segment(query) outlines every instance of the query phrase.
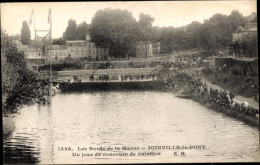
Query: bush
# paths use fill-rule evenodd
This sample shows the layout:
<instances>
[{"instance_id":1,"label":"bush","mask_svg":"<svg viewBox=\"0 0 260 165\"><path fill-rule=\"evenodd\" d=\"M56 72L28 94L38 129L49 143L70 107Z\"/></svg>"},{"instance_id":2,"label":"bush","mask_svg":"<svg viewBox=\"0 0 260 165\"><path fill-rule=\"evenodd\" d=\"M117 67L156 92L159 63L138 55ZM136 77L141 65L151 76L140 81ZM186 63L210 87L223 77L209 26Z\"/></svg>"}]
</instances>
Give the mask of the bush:
<instances>
[{"instance_id":1,"label":"bush","mask_svg":"<svg viewBox=\"0 0 260 165\"><path fill-rule=\"evenodd\" d=\"M27 67L25 58L24 53L18 50L16 46L10 38L1 29L1 58L2 80L2 111L4 115L16 112L17 108L25 104L28 104L33 102L35 98L40 97L38 91L41 87L41 80L34 71L29 70Z\"/></svg>"}]
</instances>

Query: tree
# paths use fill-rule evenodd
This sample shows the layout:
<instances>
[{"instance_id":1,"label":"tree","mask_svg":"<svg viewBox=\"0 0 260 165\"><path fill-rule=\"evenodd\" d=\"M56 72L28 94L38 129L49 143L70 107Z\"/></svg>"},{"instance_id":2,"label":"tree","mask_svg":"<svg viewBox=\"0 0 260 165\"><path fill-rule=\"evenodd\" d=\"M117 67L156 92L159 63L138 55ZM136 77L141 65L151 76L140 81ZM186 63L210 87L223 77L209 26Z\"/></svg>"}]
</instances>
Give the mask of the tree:
<instances>
[{"instance_id":1,"label":"tree","mask_svg":"<svg viewBox=\"0 0 260 165\"><path fill-rule=\"evenodd\" d=\"M244 37L244 41L245 45L244 52L246 54L250 57L258 57L257 49L258 51L257 37L256 35L250 36L252 35L247 35L249 36Z\"/></svg>"},{"instance_id":2,"label":"tree","mask_svg":"<svg viewBox=\"0 0 260 165\"><path fill-rule=\"evenodd\" d=\"M241 13L238 12L240 11L235 10L233 11L232 11L230 15L228 17L228 21L230 25L229 30L232 31L236 31L238 27L244 25L246 20Z\"/></svg>"},{"instance_id":3,"label":"tree","mask_svg":"<svg viewBox=\"0 0 260 165\"><path fill-rule=\"evenodd\" d=\"M137 32L138 30L137 36L138 34L137 38L139 41L143 41L152 40L153 36L153 31L152 24L154 20L154 18L149 15L141 13L139 16L139 19L137 29L138 27Z\"/></svg>"},{"instance_id":4,"label":"tree","mask_svg":"<svg viewBox=\"0 0 260 165\"><path fill-rule=\"evenodd\" d=\"M134 34L136 27L137 23L135 19L133 17L132 13L126 10L116 9L112 9L106 8L108 9L98 10L92 20L92 24L89 30L92 41L98 46L102 47L109 48L109 54L110 56L119 57L125 57L134 41Z\"/></svg>"},{"instance_id":5,"label":"tree","mask_svg":"<svg viewBox=\"0 0 260 165\"><path fill-rule=\"evenodd\" d=\"M77 40L77 25L75 20L70 19L68 22L68 25L64 33L63 34L63 38L66 40Z\"/></svg>"},{"instance_id":6,"label":"tree","mask_svg":"<svg viewBox=\"0 0 260 165\"><path fill-rule=\"evenodd\" d=\"M9 37L13 40L20 40L21 39L21 35L19 34L15 34L17 35L12 35Z\"/></svg>"},{"instance_id":7,"label":"tree","mask_svg":"<svg viewBox=\"0 0 260 165\"><path fill-rule=\"evenodd\" d=\"M86 22L84 20L84 22L78 25L77 28L77 39L80 40L85 40L86 39L86 35L88 32L88 26Z\"/></svg>"},{"instance_id":8,"label":"tree","mask_svg":"<svg viewBox=\"0 0 260 165\"><path fill-rule=\"evenodd\" d=\"M205 20L203 24L198 22L193 22L186 26L177 28L169 27L164 27L156 29L153 26L153 35L155 40L161 42L161 53L169 53L174 50L191 49L196 48L213 49L217 49L228 46L232 41L232 33L234 33L238 27L243 25L245 22L245 17L237 11L232 11L230 15L228 16L221 14L216 14L211 17L207 20Z\"/></svg>"},{"instance_id":9,"label":"tree","mask_svg":"<svg viewBox=\"0 0 260 165\"><path fill-rule=\"evenodd\" d=\"M163 27L158 30L159 35L158 40L159 41L161 42L161 53L168 53L173 51L174 47L176 47L176 45L175 28L171 27Z\"/></svg>"},{"instance_id":10,"label":"tree","mask_svg":"<svg viewBox=\"0 0 260 165\"><path fill-rule=\"evenodd\" d=\"M55 45L65 45L66 43L66 42L63 38L59 38L57 39L53 39L52 44Z\"/></svg>"},{"instance_id":11,"label":"tree","mask_svg":"<svg viewBox=\"0 0 260 165\"><path fill-rule=\"evenodd\" d=\"M218 49L223 47L227 47L232 41L232 33L236 32L237 27L242 25L244 21L242 20L244 19L241 14L240 15L238 11L234 11L228 16L221 14L216 14L212 16L209 20L204 21L204 23L202 26L200 34L199 33L202 44L202 46L206 49Z\"/></svg>"},{"instance_id":12,"label":"tree","mask_svg":"<svg viewBox=\"0 0 260 165\"><path fill-rule=\"evenodd\" d=\"M30 32L31 34L29 27L29 26L27 22L28 21L23 21L22 25L21 34L21 43L24 45L28 45L30 42L31 35Z\"/></svg>"},{"instance_id":13,"label":"tree","mask_svg":"<svg viewBox=\"0 0 260 165\"><path fill-rule=\"evenodd\" d=\"M200 34L200 29L202 28L202 24L198 22L195 21L190 24L186 26L187 30L186 28L187 37L189 45L189 48L197 48L201 47L201 42L199 34Z\"/></svg>"},{"instance_id":14,"label":"tree","mask_svg":"<svg viewBox=\"0 0 260 165\"><path fill-rule=\"evenodd\" d=\"M23 52L19 51L11 39L1 29L1 64L2 86L2 108L4 114L12 113L16 112L16 108L22 105L32 103L34 99L38 97L39 95L40 84L41 82L39 78L36 73L28 69L25 58Z\"/></svg>"}]
</instances>

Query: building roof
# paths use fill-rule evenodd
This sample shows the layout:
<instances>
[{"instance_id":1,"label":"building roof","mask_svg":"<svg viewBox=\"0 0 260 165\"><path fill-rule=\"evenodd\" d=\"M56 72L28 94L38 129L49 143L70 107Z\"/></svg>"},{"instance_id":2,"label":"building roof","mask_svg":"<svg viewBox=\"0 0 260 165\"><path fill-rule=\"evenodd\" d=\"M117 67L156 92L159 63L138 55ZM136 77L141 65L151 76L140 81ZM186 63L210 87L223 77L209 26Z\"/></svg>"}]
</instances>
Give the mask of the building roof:
<instances>
[{"instance_id":1,"label":"building roof","mask_svg":"<svg viewBox=\"0 0 260 165\"><path fill-rule=\"evenodd\" d=\"M139 41L141 42L136 42L136 44L153 44L149 41Z\"/></svg>"},{"instance_id":2,"label":"building roof","mask_svg":"<svg viewBox=\"0 0 260 165\"><path fill-rule=\"evenodd\" d=\"M235 61L244 62L252 62L257 61L258 58L256 57L242 57L244 58L238 57L214 57L217 59L225 59L230 60L231 59Z\"/></svg>"},{"instance_id":3,"label":"building roof","mask_svg":"<svg viewBox=\"0 0 260 165\"><path fill-rule=\"evenodd\" d=\"M248 31L253 32L257 32L257 27L254 27L247 30Z\"/></svg>"},{"instance_id":4,"label":"building roof","mask_svg":"<svg viewBox=\"0 0 260 165\"><path fill-rule=\"evenodd\" d=\"M30 48L27 46L29 45L24 45L20 42L22 41L16 40L12 41L17 45L18 49L22 50Z\"/></svg>"},{"instance_id":5,"label":"building roof","mask_svg":"<svg viewBox=\"0 0 260 165\"><path fill-rule=\"evenodd\" d=\"M247 62L252 62L257 60L257 57L246 58L234 57L232 58L236 61Z\"/></svg>"},{"instance_id":6,"label":"building roof","mask_svg":"<svg viewBox=\"0 0 260 165\"><path fill-rule=\"evenodd\" d=\"M255 23L248 23L243 26L244 27L240 26L238 27L236 33L245 32L257 32L257 24Z\"/></svg>"},{"instance_id":7,"label":"building roof","mask_svg":"<svg viewBox=\"0 0 260 165\"><path fill-rule=\"evenodd\" d=\"M30 47L28 50L28 51L33 52L41 52L43 51L39 48Z\"/></svg>"},{"instance_id":8,"label":"building roof","mask_svg":"<svg viewBox=\"0 0 260 165\"><path fill-rule=\"evenodd\" d=\"M71 41L67 41L65 42L73 43L84 42L88 42L85 40L73 40Z\"/></svg>"}]
</instances>

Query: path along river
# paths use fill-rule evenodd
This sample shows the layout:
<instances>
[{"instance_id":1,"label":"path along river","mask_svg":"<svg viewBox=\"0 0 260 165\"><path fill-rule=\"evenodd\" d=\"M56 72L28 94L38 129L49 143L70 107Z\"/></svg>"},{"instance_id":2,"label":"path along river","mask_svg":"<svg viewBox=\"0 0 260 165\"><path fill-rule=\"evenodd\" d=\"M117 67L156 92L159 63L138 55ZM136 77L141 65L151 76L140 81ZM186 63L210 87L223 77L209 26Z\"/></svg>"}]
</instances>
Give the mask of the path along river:
<instances>
[{"instance_id":1,"label":"path along river","mask_svg":"<svg viewBox=\"0 0 260 165\"><path fill-rule=\"evenodd\" d=\"M4 140L4 162L7 163L69 163L93 163L108 162L112 163L133 162L195 162L202 161L206 162L229 161L260 161L259 140L259 132L257 128L250 127L241 122L209 109L191 100L176 98L173 94L156 91L107 91L103 92L61 93L53 97L53 102L51 106L43 105L38 105L28 106L21 109L19 114L14 117L16 127L12 134ZM206 149L188 149L148 150L149 146L184 146L188 147L202 144ZM91 147L96 148L101 147L105 148L109 147L113 148L117 147L121 150L103 151L78 151L78 147L83 148L87 148ZM139 150L126 151L122 151L123 146L134 147L139 147ZM148 156L142 156L148 152L160 153L160 155ZM97 152L106 154L101 156L86 156ZM62 147L69 147L74 151L61 151ZM118 153L126 153L128 156L118 156ZM129 156L132 151L135 152L137 156ZM71 156L77 152L80 156ZM109 155L117 152L116 156ZM87 154L82 158L82 153ZM179 155L182 151L185 155ZM178 155L173 155L176 151Z\"/></svg>"}]
</instances>

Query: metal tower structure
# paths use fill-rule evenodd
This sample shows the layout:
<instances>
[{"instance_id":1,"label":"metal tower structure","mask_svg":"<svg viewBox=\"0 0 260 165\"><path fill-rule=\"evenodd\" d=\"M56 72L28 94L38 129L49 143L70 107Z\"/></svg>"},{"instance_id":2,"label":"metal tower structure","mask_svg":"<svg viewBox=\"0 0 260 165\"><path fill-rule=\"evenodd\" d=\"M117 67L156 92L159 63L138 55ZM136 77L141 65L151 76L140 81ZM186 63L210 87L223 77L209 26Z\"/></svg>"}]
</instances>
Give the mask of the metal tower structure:
<instances>
[{"instance_id":1,"label":"metal tower structure","mask_svg":"<svg viewBox=\"0 0 260 165\"><path fill-rule=\"evenodd\" d=\"M45 54L40 58L45 58L45 62L46 64L49 63L49 73L48 71L49 76L49 80L48 84L49 88L48 97L48 103L51 104L52 102L52 61L51 57L52 43L52 16L51 9L49 9L48 18L48 22L50 25L49 29L42 30L36 29L35 23L35 19L34 8L32 11L30 22L29 22L31 26L32 20L33 17L34 26L35 38L35 45L39 40L39 43L44 44L46 44L45 50L46 50ZM38 66L37 55L37 51L36 54L36 58L37 72L38 70ZM44 32L46 33L42 36L41 33Z\"/></svg>"}]
</instances>

